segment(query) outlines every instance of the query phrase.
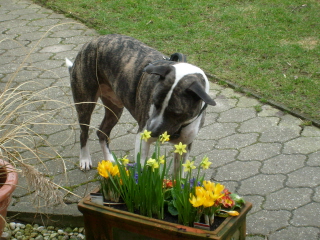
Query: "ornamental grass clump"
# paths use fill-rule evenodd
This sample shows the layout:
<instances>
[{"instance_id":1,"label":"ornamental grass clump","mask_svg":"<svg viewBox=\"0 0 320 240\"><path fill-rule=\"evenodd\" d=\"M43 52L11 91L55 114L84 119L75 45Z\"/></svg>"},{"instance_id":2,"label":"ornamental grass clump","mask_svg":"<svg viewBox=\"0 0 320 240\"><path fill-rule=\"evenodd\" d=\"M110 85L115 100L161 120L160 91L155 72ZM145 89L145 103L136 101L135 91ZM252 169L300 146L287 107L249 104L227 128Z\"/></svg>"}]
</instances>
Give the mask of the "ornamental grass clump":
<instances>
[{"instance_id":1,"label":"ornamental grass clump","mask_svg":"<svg viewBox=\"0 0 320 240\"><path fill-rule=\"evenodd\" d=\"M180 165L180 173L176 176L170 178L168 174L166 155L160 155L160 147L164 142L169 141L170 137L165 131L158 139L155 145L155 149L151 157L142 166L139 152L136 163L130 163L126 156L122 158L118 158L114 155L115 163L105 160L99 163L98 170L100 176L102 193L106 201L107 200L117 201L121 198L126 205L128 211L138 213L145 216L163 219L166 208L170 214L177 217L179 223L188 226L193 226L195 222L199 222L202 217L207 224L212 224L214 220L214 216L237 216L239 213L233 209L240 207L244 204L244 200L235 194L231 194L223 185L204 180L205 175L200 175L200 169L209 169L211 162L205 156L197 167L195 164L195 159L182 163L182 156L186 151L186 145L180 143L175 146L175 152L179 154L181 158ZM148 141L152 133L145 130L141 135L141 141Z\"/></svg>"}]
</instances>

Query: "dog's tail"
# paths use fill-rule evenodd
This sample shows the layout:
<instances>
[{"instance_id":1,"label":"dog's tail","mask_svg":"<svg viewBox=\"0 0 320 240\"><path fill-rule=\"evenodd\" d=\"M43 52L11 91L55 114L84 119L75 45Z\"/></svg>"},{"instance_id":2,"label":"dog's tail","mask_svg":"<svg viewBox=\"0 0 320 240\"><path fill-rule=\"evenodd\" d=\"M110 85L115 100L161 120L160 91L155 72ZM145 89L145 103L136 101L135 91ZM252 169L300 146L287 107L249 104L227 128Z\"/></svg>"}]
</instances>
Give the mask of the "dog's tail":
<instances>
[{"instance_id":1,"label":"dog's tail","mask_svg":"<svg viewBox=\"0 0 320 240\"><path fill-rule=\"evenodd\" d=\"M69 73L71 73L71 71L73 64L68 58L65 58L67 67L68 67Z\"/></svg>"}]
</instances>

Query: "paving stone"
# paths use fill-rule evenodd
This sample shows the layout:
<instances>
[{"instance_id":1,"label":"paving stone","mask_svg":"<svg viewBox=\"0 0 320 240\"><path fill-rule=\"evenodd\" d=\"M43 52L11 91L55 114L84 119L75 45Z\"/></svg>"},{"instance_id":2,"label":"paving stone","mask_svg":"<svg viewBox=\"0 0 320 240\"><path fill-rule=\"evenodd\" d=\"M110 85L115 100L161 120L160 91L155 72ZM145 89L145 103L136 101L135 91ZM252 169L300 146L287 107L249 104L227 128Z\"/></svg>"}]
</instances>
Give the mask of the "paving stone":
<instances>
[{"instance_id":1,"label":"paving stone","mask_svg":"<svg viewBox=\"0 0 320 240\"><path fill-rule=\"evenodd\" d=\"M218 113L226 111L235 107L237 102L237 100L235 99L227 99L219 95L217 98L215 98L216 105L212 107L207 110L209 112L216 112Z\"/></svg>"},{"instance_id":2,"label":"paving stone","mask_svg":"<svg viewBox=\"0 0 320 240\"><path fill-rule=\"evenodd\" d=\"M238 151L236 150L220 150L214 149L206 154L209 159L212 163L212 164L213 167L217 167L222 166L230 162L236 161L235 160L235 158L238 153Z\"/></svg>"},{"instance_id":3,"label":"paving stone","mask_svg":"<svg viewBox=\"0 0 320 240\"><path fill-rule=\"evenodd\" d=\"M0 14L0 22L8 21L9 20L13 20L19 18L20 15L16 14L18 15L13 15L5 14L7 15L3 14Z\"/></svg>"},{"instance_id":4,"label":"paving stone","mask_svg":"<svg viewBox=\"0 0 320 240\"><path fill-rule=\"evenodd\" d=\"M29 22L28 25L29 26L35 26L39 27L44 26L53 26L59 23L59 19L49 19L45 18L47 19L37 19Z\"/></svg>"},{"instance_id":5,"label":"paving stone","mask_svg":"<svg viewBox=\"0 0 320 240\"><path fill-rule=\"evenodd\" d=\"M23 20L34 20L35 18L34 14L31 14L27 15L23 15L18 17L18 19ZM37 13L37 16L35 17L40 18L47 18L49 14L43 14Z\"/></svg>"},{"instance_id":6,"label":"paving stone","mask_svg":"<svg viewBox=\"0 0 320 240\"><path fill-rule=\"evenodd\" d=\"M49 14L51 13L48 13L48 17L46 18L52 18L61 19L65 19L65 16L63 14L53 13ZM40 14L39 12L38 14Z\"/></svg>"},{"instance_id":7,"label":"paving stone","mask_svg":"<svg viewBox=\"0 0 320 240\"><path fill-rule=\"evenodd\" d=\"M0 70L3 74L7 74L14 73L17 69L19 66L19 64L17 63L7 63L9 64L4 64L0 66Z\"/></svg>"},{"instance_id":8,"label":"paving stone","mask_svg":"<svg viewBox=\"0 0 320 240\"><path fill-rule=\"evenodd\" d=\"M216 145L216 141L214 140L197 140L193 142L193 145L191 151L192 156L197 156L201 154L206 154L210 152L214 147Z\"/></svg>"},{"instance_id":9,"label":"paving stone","mask_svg":"<svg viewBox=\"0 0 320 240\"><path fill-rule=\"evenodd\" d=\"M55 53L68 51L73 49L74 47L74 45L55 45L53 46L49 46L44 48L39 52L50 52Z\"/></svg>"},{"instance_id":10,"label":"paving stone","mask_svg":"<svg viewBox=\"0 0 320 240\"><path fill-rule=\"evenodd\" d=\"M295 209L304 205L310 202L311 202L311 196L313 192L312 189L308 188L285 188L275 192L271 193L270 195L266 196L266 201L263 206L265 210L290 210Z\"/></svg>"},{"instance_id":11,"label":"paving stone","mask_svg":"<svg viewBox=\"0 0 320 240\"><path fill-rule=\"evenodd\" d=\"M26 5L24 6L22 5L21 4L19 9L11 10L9 14L18 15L25 15L34 14L35 12L35 10L33 9L29 9L25 8L28 6Z\"/></svg>"},{"instance_id":12,"label":"paving stone","mask_svg":"<svg viewBox=\"0 0 320 240\"><path fill-rule=\"evenodd\" d=\"M202 128L197 137L199 139L215 139L215 140L232 135L232 134L236 133L236 129L238 126L238 124L234 123L215 123L203 128Z\"/></svg>"},{"instance_id":13,"label":"paving stone","mask_svg":"<svg viewBox=\"0 0 320 240\"><path fill-rule=\"evenodd\" d=\"M26 25L27 23L23 21L16 21L16 20L20 15L15 14L9 15L8 13L9 17L10 15L12 16L11 20L5 21L4 20L5 26L6 30L7 29L6 33L9 34L10 31L10 34L17 34L19 29L17 28L20 28Z\"/></svg>"},{"instance_id":14,"label":"paving stone","mask_svg":"<svg viewBox=\"0 0 320 240\"><path fill-rule=\"evenodd\" d=\"M252 176L256 175L259 171L260 165L261 167L261 162L256 161L244 162L237 161L228 164L217 169L217 173L215 177L214 177L217 181L234 180L238 180L245 179Z\"/></svg>"},{"instance_id":15,"label":"paving stone","mask_svg":"<svg viewBox=\"0 0 320 240\"><path fill-rule=\"evenodd\" d=\"M49 37L51 38L44 38L39 41L34 41L27 47L29 47L35 50L33 51L36 52L41 49L48 46L53 45L57 45L61 43L62 38L55 38ZM52 53L51 53L52 55L54 54Z\"/></svg>"},{"instance_id":16,"label":"paving stone","mask_svg":"<svg viewBox=\"0 0 320 240\"><path fill-rule=\"evenodd\" d=\"M320 226L320 219L319 215L320 209L320 203L315 203L313 202L299 208L293 211L293 217L291 221L291 224L295 226L318 227L317 228Z\"/></svg>"},{"instance_id":17,"label":"paving stone","mask_svg":"<svg viewBox=\"0 0 320 240\"><path fill-rule=\"evenodd\" d=\"M32 67L39 68L37 69L44 70L48 70L55 69L59 67L63 64L63 62L56 60L43 60L45 61L37 62L32 63Z\"/></svg>"},{"instance_id":18,"label":"paving stone","mask_svg":"<svg viewBox=\"0 0 320 240\"><path fill-rule=\"evenodd\" d=\"M314 187L320 184L320 167L305 167L288 174L287 186L294 187Z\"/></svg>"},{"instance_id":19,"label":"paving stone","mask_svg":"<svg viewBox=\"0 0 320 240\"><path fill-rule=\"evenodd\" d=\"M49 176L53 176L61 174L64 174L66 170L74 169L78 167L78 164L74 165L76 164L74 162L67 159L56 158L45 162L46 163L41 163L37 165L34 166L38 171L43 173L44 174Z\"/></svg>"},{"instance_id":20,"label":"paving stone","mask_svg":"<svg viewBox=\"0 0 320 240\"><path fill-rule=\"evenodd\" d=\"M316 188L315 189L315 193L313 197L313 200L317 202L320 202L320 186Z\"/></svg>"},{"instance_id":21,"label":"paving stone","mask_svg":"<svg viewBox=\"0 0 320 240\"><path fill-rule=\"evenodd\" d=\"M218 118L218 113L214 113L210 112L212 113L207 112L206 114L206 118L203 126L200 132L198 133L200 134L206 130L202 130L206 127L215 123L216 123L216 119ZM211 136L214 134L206 134ZM210 130L211 132L211 127Z\"/></svg>"},{"instance_id":22,"label":"paving stone","mask_svg":"<svg viewBox=\"0 0 320 240\"><path fill-rule=\"evenodd\" d=\"M314 239L316 240L319 239L319 228L311 227L301 227L297 228L291 227L287 227L287 228L280 230L275 233L271 234L268 239L270 240L289 239L309 240Z\"/></svg>"},{"instance_id":23,"label":"paving stone","mask_svg":"<svg viewBox=\"0 0 320 240\"><path fill-rule=\"evenodd\" d=\"M6 51L6 52L2 54L5 56L25 56L29 53L26 50L26 48L18 46L17 44L13 49L10 49L10 51ZM0 46L2 46L1 43Z\"/></svg>"},{"instance_id":24,"label":"paving stone","mask_svg":"<svg viewBox=\"0 0 320 240\"><path fill-rule=\"evenodd\" d=\"M284 146L283 153L294 154L296 153L309 154L314 152L320 150L320 137L302 137L290 141L284 144Z\"/></svg>"},{"instance_id":25,"label":"paving stone","mask_svg":"<svg viewBox=\"0 0 320 240\"><path fill-rule=\"evenodd\" d=\"M280 174L274 175L264 175L260 174L242 181L238 193L242 195L249 195L251 194L264 196L280 189L284 187L284 181L286 178L285 176Z\"/></svg>"},{"instance_id":26,"label":"paving stone","mask_svg":"<svg viewBox=\"0 0 320 240\"><path fill-rule=\"evenodd\" d=\"M284 114L278 109L273 107L269 105L264 105L261 107L262 111L258 113L259 118L260 117L275 116L280 116Z\"/></svg>"},{"instance_id":27,"label":"paving stone","mask_svg":"<svg viewBox=\"0 0 320 240\"><path fill-rule=\"evenodd\" d=\"M252 144L256 142L259 135L256 133L250 133L246 134L236 134L223 138L219 140L217 146L216 144L216 148L223 149L229 149L227 148L237 149L245 147Z\"/></svg>"},{"instance_id":28,"label":"paving stone","mask_svg":"<svg viewBox=\"0 0 320 240\"><path fill-rule=\"evenodd\" d=\"M280 118L276 117L257 117L246 121L242 123L241 124L238 130L239 130L239 132L247 133L248 132L262 132L266 130L264 129L268 129L276 127L280 120Z\"/></svg>"},{"instance_id":29,"label":"paving stone","mask_svg":"<svg viewBox=\"0 0 320 240\"><path fill-rule=\"evenodd\" d=\"M88 182L93 180L94 179L97 172L95 171L94 170L95 175L91 174L89 173L91 172L84 172L79 169L76 169L69 171L65 174L66 173L63 173L59 175L55 175L53 181L58 184L62 186L70 187L74 186L78 186L80 182Z\"/></svg>"},{"instance_id":30,"label":"paving stone","mask_svg":"<svg viewBox=\"0 0 320 240\"><path fill-rule=\"evenodd\" d=\"M56 31L50 36L53 37L60 37L62 36L67 39L70 38L71 38L75 36L81 36L83 34L83 30L82 29L80 30L68 30ZM72 42L70 43L75 43L73 42Z\"/></svg>"},{"instance_id":31,"label":"paving stone","mask_svg":"<svg viewBox=\"0 0 320 240\"><path fill-rule=\"evenodd\" d=\"M19 41L25 40L34 41L34 45L35 44L44 37L48 37L50 36L50 32L49 34L43 32L35 31L31 31L33 32L28 32L23 34L18 37L17 38L18 42ZM40 28L34 27L34 29L38 29ZM29 29L28 27L27 29Z\"/></svg>"},{"instance_id":32,"label":"paving stone","mask_svg":"<svg viewBox=\"0 0 320 240\"><path fill-rule=\"evenodd\" d=\"M302 136L311 137L320 137L320 129L313 126L305 126L303 129L301 136L302 134Z\"/></svg>"},{"instance_id":33,"label":"paving stone","mask_svg":"<svg viewBox=\"0 0 320 240\"><path fill-rule=\"evenodd\" d=\"M252 204L252 208L249 213L250 214L252 214L259 211L263 209L262 206L263 202L265 201L265 197L260 196L256 195L246 195L245 197L245 201L251 202Z\"/></svg>"},{"instance_id":34,"label":"paving stone","mask_svg":"<svg viewBox=\"0 0 320 240\"><path fill-rule=\"evenodd\" d=\"M309 157L307 163L310 166L315 166L319 167L320 165L320 151L316 151L318 152L315 152L309 155Z\"/></svg>"},{"instance_id":35,"label":"paving stone","mask_svg":"<svg viewBox=\"0 0 320 240\"><path fill-rule=\"evenodd\" d=\"M300 128L298 128L292 129L279 126L275 126L277 127L270 128L263 131L260 136L259 141L264 142L285 142L292 139L299 137L300 133Z\"/></svg>"},{"instance_id":36,"label":"paving stone","mask_svg":"<svg viewBox=\"0 0 320 240\"><path fill-rule=\"evenodd\" d=\"M229 110L228 110L220 114L220 116L218 119L219 122L242 122L249 119L254 118L256 115L256 113L254 109L252 108L234 108Z\"/></svg>"},{"instance_id":37,"label":"paving stone","mask_svg":"<svg viewBox=\"0 0 320 240\"><path fill-rule=\"evenodd\" d=\"M246 236L246 240L265 240L265 237L259 236Z\"/></svg>"},{"instance_id":38,"label":"paving stone","mask_svg":"<svg viewBox=\"0 0 320 240\"><path fill-rule=\"evenodd\" d=\"M83 198L89 194L99 186L100 185L96 182L88 182L76 188L72 191L73 194L68 194L65 198L65 200L69 203L77 203ZM76 195L73 195L74 193Z\"/></svg>"},{"instance_id":39,"label":"paving stone","mask_svg":"<svg viewBox=\"0 0 320 240\"><path fill-rule=\"evenodd\" d=\"M242 94L235 92L234 89L230 88L225 88L221 90L221 94L219 95L229 98L235 97L238 98L242 97Z\"/></svg>"},{"instance_id":40,"label":"paving stone","mask_svg":"<svg viewBox=\"0 0 320 240\"><path fill-rule=\"evenodd\" d=\"M226 187L224 188L226 188L231 192L236 192L236 188L237 189L239 184L237 183L239 182L233 181L220 181L218 182ZM206 171L206 173L209 173L205 175L206 178L210 176L209 174L210 173ZM213 178L209 179L212 181L215 181L215 179ZM251 210L250 211L251 213Z\"/></svg>"},{"instance_id":41,"label":"paving stone","mask_svg":"<svg viewBox=\"0 0 320 240\"><path fill-rule=\"evenodd\" d=\"M301 123L302 125L302 120L299 118L293 116L289 114L287 114L283 116L282 115L280 125L284 126L285 127L292 128L299 127Z\"/></svg>"},{"instance_id":42,"label":"paving stone","mask_svg":"<svg viewBox=\"0 0 320 240\"><path fill-rule=\"evenodd\" d=\"M280 154L280 152L282 145L277 143L259 143L243 148L242 148L238 157L239 160L262 160L270 158Z\"/></svg>"},{"instance_id":43,"label":"paving stone","mask_svg":"<svg viewBox=\"0 0 320 240\"><path fill-rule=\"evenodd\" d=\"M253 107L258 105L262 105L261 104L258 100L253 98L249 98L245 96L241 96L239 99L238 104L237 102L237 107L241 107L240 108L244 107L248 108L246 107Z\"/></svg>"},{"instance_id":44,"label":"paving stone","mask_svg":"<svg viewBox=\"0 0 320 240\"><path fill-rule=\"evenodd\" d=\"M303 167L306 159L306 155L287 155L281 154L265 161L261 170L262 173L271 174L283 173L284 174L291 172L295 170Z\"/></svg>"},{"instance_id":45,"label":"paving stone","mask_svg":"<svg viewBox=\"0 0 320 240\"><path fill-rule=\"evenodd\" d=\"M42 208L40 207L45 205L43 204L44 203L40 204L38 202L34 202L34 199L36 199L34 195L30 195L25 198L23 202L19 202L14 206L10 206L8 210L13 212L15 213L19 212L24 213L37 213L37 215L44 214L44 216L42 216L42 220L45 222L46 218L48 214L59 215L59 214L63 215L67 212L69 216L82 216L82 215L77 208L77 204L68 204L55 206L45 207L47 208Z\"/></svg>"},{"instance_id":46,"label":"paving stone","mask_svg":"<svg viewBox=\"0 0 320 240\"><path fill-rule=\"evenodd\" d=\"M263 210L261 211L260 211L250 215L250 216L247 220L248 225L247 226L247 232L250 234L260 234L267 235L271 233L284 228L288 226L289 224L289 220L291 216L290 212L282 210L278 211L269 211Z\"/></svg>"}]
</instances>

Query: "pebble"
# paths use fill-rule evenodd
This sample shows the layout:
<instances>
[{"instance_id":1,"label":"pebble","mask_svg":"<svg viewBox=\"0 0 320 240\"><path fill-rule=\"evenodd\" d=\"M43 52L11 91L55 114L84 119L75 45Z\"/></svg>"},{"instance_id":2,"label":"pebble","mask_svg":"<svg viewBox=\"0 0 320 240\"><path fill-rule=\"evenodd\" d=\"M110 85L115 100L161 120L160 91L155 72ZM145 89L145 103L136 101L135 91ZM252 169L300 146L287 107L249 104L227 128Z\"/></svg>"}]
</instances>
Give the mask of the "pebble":
<instances>
[{"instance_id":1,"label":"pebble","mask_svg":"<svg viewBox=\"0 0 320 240\"><path fill-rule=\"evenodd\" d=\"M85 240L85 235L83 227L77 228L79 227L72 228L68 227L64 229L51 226L41 226L37 224L32 225L30 224L26 224L11 222L4 228L4 231L0 239L7 240L44 240L48 239L53 240Z\"/></svg>"}]
</instances>

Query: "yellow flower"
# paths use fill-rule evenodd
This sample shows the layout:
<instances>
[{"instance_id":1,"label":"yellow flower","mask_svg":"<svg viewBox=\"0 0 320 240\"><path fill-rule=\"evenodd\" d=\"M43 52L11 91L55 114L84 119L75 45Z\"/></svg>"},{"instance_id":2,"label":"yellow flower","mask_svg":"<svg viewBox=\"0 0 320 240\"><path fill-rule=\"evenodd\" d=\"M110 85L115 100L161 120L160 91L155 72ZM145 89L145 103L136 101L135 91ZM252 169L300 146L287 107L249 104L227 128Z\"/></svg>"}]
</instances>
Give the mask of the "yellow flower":
<instances>
[{"instance_id":1,"label":"yellow flower","mask_svg":"<svg viewBox=\"0 0 320 240\"><path fill-rule=\"evenodd\" d=\"M151 131L144 130L144 132L139 135L141 135L141 139L146 141L146 143L151 136Z\"/></svg>"},{"instance_id":2,"label":"yellow flower","mask_svg":"<svg viewBox=\"0 0 320 240\"><path fill-rule=\"evenodd\" d=\"M194 161L187 160L185 164L181 164L184 166L184 170L185 172L189 171L190 173L194 168L195 170L196 166L194 166Z\"/></svg>"},{"instance_id":3,"label":"yellow flower","mask_svg":"<svg viewBox=\"0 0 320 240\"><path fill-rule=\"evenodd\" d=\"M102 160L104 161L99 162L97 168L98 172L102 177L109 178L109 173L112 177L113 176L119 175L119 170L117 165L112 165L114 164L110 161Z\"/></svg>"},{"instance_id":4,"label":"yellow flower","mask_svg":"<svg viewBox=\"0 0 320 240\"><path fill-rule=\"evenodd\" d=\"M159 162L160 164L164 164L165 162L165 156L163 155L159 157Z\"/></svg>"},{"instance_id":5,"label":"yellow flower","mask_svg":"<svg viewBox=\"0 0 320 240\"><path fill-rule=\"evenodd\" d=\"M239 214L239 212L235 211L228 211L227 213L231 216L238 216Z\"/></svg>"},{"instance_id":6,"label":"yellow flower","mask_svg":"<svg viewBox=\"0 0 320 240\"><path fill-rule=\"evenodd\" d=\"M167 131L165 131L161 136L160 134L160 139L161 143L163 143L170 140L170 135L167 134Z\"/></svg>"},{"instance_id":7,"label":"yellow flower","mask_svg":"<svg viewBox=\"0 0 320 240\"><path fill-rule=\"evenodd\" d=\"M181 142L177 145L173 145L175 146L175 150L174 153L179 153L181 156L182 154L187 152L185 148L186 148L187 145L183 144Z\"/></svg>"},{"instance_id":8,"label":"yellow flower","mask_svg":"<svg viewBox=\"0 0 320 240\"><path fill-rule=\"evenodd\" d=\"M206 157L202 160L201 165L201 167L204 169L208 169L209 167L209 166L213 163L208 161L208 157Z\"/></svg>"},{"instance_id":9,"label":"yellow flower","mask_svg":"<svg viewBox=\"0 0 320 240\"><path fill-rule=\"evenodd\" d=\"M157 161L156 160L156 159L149 158L149 161L148 159L146 165L151 167L152 169L153 172L155 170L153 169L159 168L159 165Z\"/></svg>"},{"instance_id":10,"label":"yellow flower","mask_svg":"<svg viewBox=\"0 0 320 240\"><path fill-rule=\"evenodd\" d=\"M214 183L209 181L203 181L204 188L208 191L209 194L211 199L214 201L215 201L220 198L224 196L224 192L223 191L225 187L219 183L217 184Z\"/></svg>"},{"instance_id":11,"label":"yellow flower","mask_svg":"<svg viewBox=\"0 0 320 240\"><path fill-rule=\"evenodd\" d=\"M209 191L206 191L204 199L205 199L203 203L203 205L205 208L210 207L214 205L216 199L212 198L212 197Z\"/></svg>"},{"instance_id":12,"label":"yellow flower","mask_svg":"<svg viewBox=\"0 0 320 240\"><path fill-rule=\"evenodd\" d=\"M196 196L195 196L191 193L190 192L190 197L189 202L194 206L192 207L197 207L202 206L205 200L205 191L203 187L198 187L200 186L196 187Z\"/></svg>"},{"instance_id":13,"label":"yellow flower","mask_svg":"<svg viewBox=\"0 0 320 240\"><path fill-rule=\"evenodd\" d=\"M126 155L121 159L120 160L124 166L128 166L127 165L129 162L129 158L128 160L127 155Z\"/></svg>"}]
</instances>

